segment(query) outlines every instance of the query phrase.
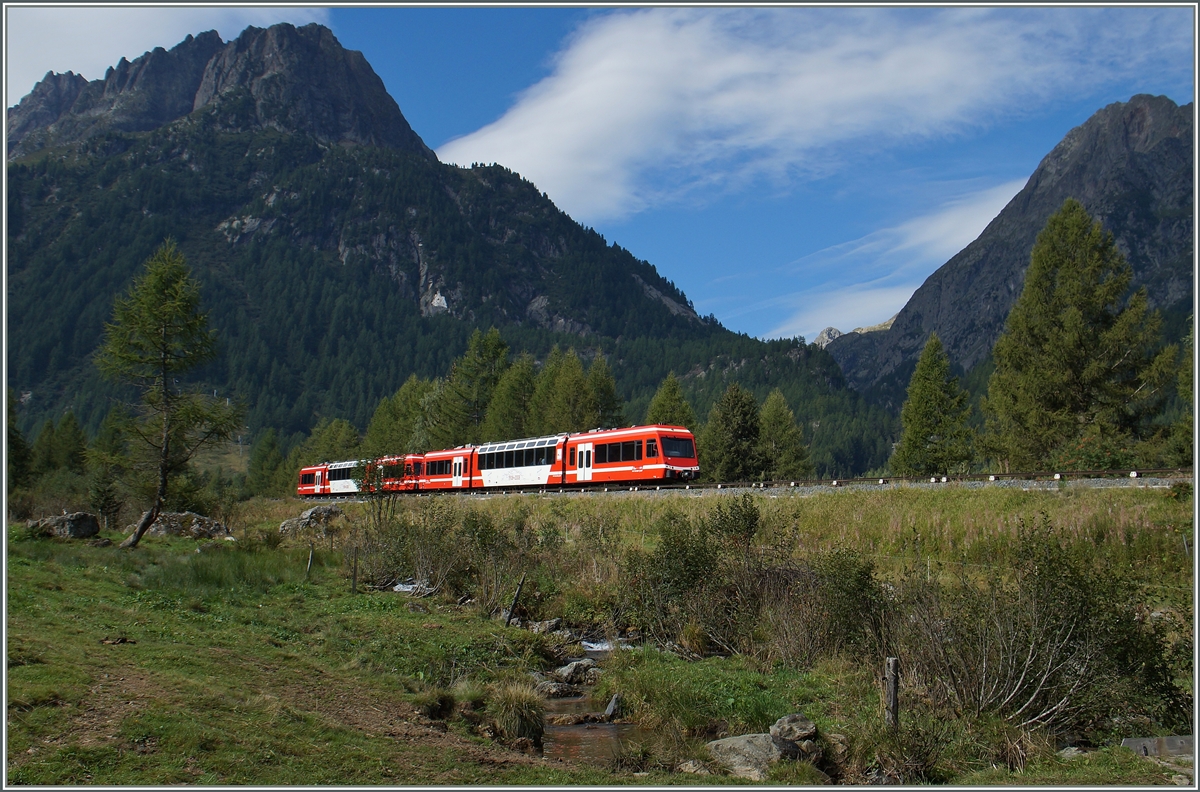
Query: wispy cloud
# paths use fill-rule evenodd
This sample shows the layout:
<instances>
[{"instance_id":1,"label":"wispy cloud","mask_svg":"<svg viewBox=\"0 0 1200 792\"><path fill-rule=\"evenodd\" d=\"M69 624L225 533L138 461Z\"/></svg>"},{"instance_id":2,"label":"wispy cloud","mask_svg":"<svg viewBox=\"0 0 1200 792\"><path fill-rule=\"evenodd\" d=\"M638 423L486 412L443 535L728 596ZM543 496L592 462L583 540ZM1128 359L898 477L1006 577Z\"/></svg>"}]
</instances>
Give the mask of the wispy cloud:
<instances>
[{"instance_id":1,"label":"wispy cloud","mask_svg":"<svg viewBox=\"0 0 1200 792\"><path fill-rule=\"evenodd\" d=\"M79 7L10 7L6 8L5 75L8 107L17 104L48 71L62 72L73 71L91 80L102 78L106 70L124 57L131 60L158 46L169 49L190 35L214 29L226 40L236 37L248 24L263 27L282 21L300 25L312 22L328 24L329 13L327 9L311 8L217 6L213 7Z\"/></svg>"},{"instance_id":2,"label":"wispy cloud","mask_svg":"<svg viewBox=\"0 0 1200 792\"><path fill-rule=\"evenodd\" d=\"M851 159L908 141L956 134L1051 99L1069 87L1100 85L1151 64L1178 71L1192 62L1190 9L656 9L611 12L584 23L556 57L553 74L527 90L504 116L484 128L441 146L439 158L460 164L501 162L533 181L571 215L588 222L617 219L656 205L708 195L763 181L829 175Z\"/></svg>"},{"instance_id":3,"label":"wispy cloud","mask_svg":"<svg viewBox=\"0 0 1200 792\"><path fill-rule=\"evenodd\" d=\"M792 311L788 318L764 335L769 338L804 336L810 340L825 327L832 326L844 331L880 323L897 313L930 273L976 238L1025 184L1025 180L1016 180L951 198L933 212L852 241L821 250L789 264L784 271L790 274L802 273L806 289L771 298L768 304L787 307Z\"/></svg>"}]
</instances>

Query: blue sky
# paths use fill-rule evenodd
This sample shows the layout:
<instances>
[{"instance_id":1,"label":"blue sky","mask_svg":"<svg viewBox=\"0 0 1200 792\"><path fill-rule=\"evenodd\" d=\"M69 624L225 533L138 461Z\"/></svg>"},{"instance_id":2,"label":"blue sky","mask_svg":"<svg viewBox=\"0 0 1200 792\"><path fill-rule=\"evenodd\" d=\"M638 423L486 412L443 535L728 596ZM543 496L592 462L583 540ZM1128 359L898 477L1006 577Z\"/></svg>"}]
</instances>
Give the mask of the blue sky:
<instances>
[{"instance_id":1,"label":"blue sky","mask_svg":"<svg viewBox=\"0 0 1200 792\"><path fill-rule=\"evenodd\" d=\"M1063 136L1101 107L1139 93L1164 94L1182 105L1193 100L1194 14L1191 6L1015 8L416 8L7 8L6 12L6 103L13 106L47 70L72 70L94 80L122 56L132 59L155 46L172 47L187 34L215 28L228 41L249 24L320 22L329 26L345 47L363 51L418 134L448 163L499 162L531 180L572 217L651 263L686 292L702 315L712 313L731 329L763 337L814 336L827 325L846 330L887 320L937 267L977 236Z\"/></svg>"}]
</instances>

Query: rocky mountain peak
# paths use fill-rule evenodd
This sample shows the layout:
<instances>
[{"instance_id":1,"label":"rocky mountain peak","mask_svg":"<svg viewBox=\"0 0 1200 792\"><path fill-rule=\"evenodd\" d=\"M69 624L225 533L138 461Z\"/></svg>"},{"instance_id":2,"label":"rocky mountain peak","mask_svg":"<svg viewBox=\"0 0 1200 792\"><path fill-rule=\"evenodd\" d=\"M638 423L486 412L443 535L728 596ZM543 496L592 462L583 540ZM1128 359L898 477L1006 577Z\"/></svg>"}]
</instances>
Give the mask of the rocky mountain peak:
<instances>
[{"instance_id":1,"label":"rocky mountain peak","mask_svg":"<svg viewBox=\"0 0 1200 792\"><path fill-rule=\"evenodd\" d=\"M170 50L156 48L131 62L123 58L100 79L89 82L78 75L49 73L7 116L7 134L10 161L48 146L72 144L109 131L140 132L159 128L202 108L218 105L228 97L245 93L252 101L248 122L254 127L306 134L326 144L374 145L415 152L428 159L437 159L410 126L361 52L345 50L328 28L313 24L297 28L287 23L265 28L250 27L226 44L214 30L190 36Z\"/></svg>"}]
</instances>

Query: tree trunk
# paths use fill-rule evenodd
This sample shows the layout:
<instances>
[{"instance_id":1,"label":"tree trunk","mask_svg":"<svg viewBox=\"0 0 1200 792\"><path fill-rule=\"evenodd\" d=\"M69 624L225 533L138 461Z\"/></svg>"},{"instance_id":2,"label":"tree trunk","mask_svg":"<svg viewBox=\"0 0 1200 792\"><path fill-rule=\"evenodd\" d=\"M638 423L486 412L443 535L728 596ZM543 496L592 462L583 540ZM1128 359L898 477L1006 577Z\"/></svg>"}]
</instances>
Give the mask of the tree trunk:
<instances>
[{"instance_id":1,"label":"tree trunk","mask_svg":"<svg viewBox=\"0 0 1200 792\"><path fill-rule=\"evenodd\" d=\"M132 534L119 546L123 548L135 548L144 534L154 522L161 510L166 497L170 449L170 412L171 406L169 400L170 393L167 384L165 360L163 366L163 403L163 425L160 452L158 484L155 499L150 509L145 513Z\"/></svg>"}]
</instances>

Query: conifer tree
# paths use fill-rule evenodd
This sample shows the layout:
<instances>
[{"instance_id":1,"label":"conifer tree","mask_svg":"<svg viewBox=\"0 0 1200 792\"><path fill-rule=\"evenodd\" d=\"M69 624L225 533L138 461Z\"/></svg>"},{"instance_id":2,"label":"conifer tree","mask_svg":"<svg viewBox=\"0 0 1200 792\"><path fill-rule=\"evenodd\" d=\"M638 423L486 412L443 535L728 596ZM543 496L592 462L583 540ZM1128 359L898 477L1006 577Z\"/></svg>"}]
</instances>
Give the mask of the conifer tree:
<instances>
[{"instance_id":1,"label":"conifer tree","mask_svg":"<svg viewBox=\"0 0 1200 792\"><path fill-rule=\"evenodd\" d=\"M561 432L577 432L595 428L598 412L594 397L589 388L583 367L573 348L563 355L557 370L540 434L553 434Z\"/></svg>"},{"instance_id":2,"label":"conifer tree","mask_svg":"<svg viewBox=\"0 0 1200 792\"><path fill-rule=\"evenodd\" d=\"M7 452L6 456L8 488L10 492L15 488L24 486L28 481L30 471L31 455L30 448L17 423L16 404L17 402L15 392L10 388L7 393Z\"/></svg>"},{"instance_id":3,"label":"conifer tree","mask_svg":"<svg viewBox=\"0 0 1200 792\"><path fill-rule=\"evenodd\" d=\"M268 428L257 438L252 446L248 463L246 484L251 493L261 495L283 495L288 491L284 488L281 473L284 466L284 459L279 445L277 431L273 428Z\"/></svg>"},{"instance_id":4,"label":"conifer tree","mask_svg":"<svg viewBox=\"0 0 1200 792\"><path fill-rule=\"evenodd\" d=\"M532 436L549 434L553 431L549 427L549 416L559 373L566 356L556 344L547 356L535 378L533 394L530 400L526 433Z\"/></svg>"},{"instance_id":5,"label":"conifer tree","mask_svg":"<svg viewBox=\"0 0 1200 792\"><path fill-rule=\"evenodd\" d=\"M950 361L936 333L930 334L909 383L906 400L901 411L902 434L889 463L892 471L898 475L944 475L957 471L972 460L972 431L967 423L970 410L969 394L958 386L957 378L950 378Z\"/></svg>"},{"instance_id":6,"label":"conifer tree","mask_svg":"<svg viewBox=\"0 0 1200 792\"><path fill-rule=\"evenodd\" d=\"M1168 453L1170 463L1182 467L1193 466L1194 459L1194 326L1191 326L1185 341L1177 377L1177 395L1182 408L1181 415L1171 428Z\"/></svg>"},{"instance_id":7,"label":"conifer tree","mask_svg":"<svg viewBox=\"0 0 1200 792\"><path fill-rule=\"evenodd\" d=\"M1160 321L1158 314L1149 310L1144 287L1124 301L1132 275L1130 268L1109 234L1073 199L1068 199L1037 236L1023 289L993 350L996 368L990 380L984 408L986 418L984 443L1004 467L1032 471L1046 464L1052 452L1086 433L1107 440L1130 444L1142 423L1160 401L1176 350L1173 346L1155 355Z\"/></svg>"},{"instance_id":8,"label":"conifer tree","mask_svg":"<svg viewBox=\"0 0 1200 792\"><path fill-rule=\"evenodd\" d=\"M598 353L589 367L586 385L595 406L595 419L589 422L594 427L611 428L623 426L625 422L623 402L617 393L616 383L605 357L602 353Z\"/></svg>"},{"instance_id":9,"label":"conifer tree","mask_svg":"<svg viewBox=\"0 0 1200 792\"><path fill-rule=\"evenodd\" d=\"M815 469L804 441L802 432L781 390L777 387L769 394L760 411L759 455L763 466L761 475L765 479L774 481L810 477Z\"/></svg>"},{"instance_id":10,"label":"conifer tree","mask_svg":"<svg viewBox=\"0 0 1200 792\"><path fill-rule=\"evenodd\" d=\"M141 392L141 416L136 433L148 467L157 479L151 504L123 546L135 547L158 515L166 499L171 479L184 471L195 452L208 443L229 438L241 425L241 408L222 403L203 394L185 392L178 387L178 377L215 358L217 351L216 337L208 327L207 315L199 311L200 292L173 240L168 240L147 260L144 273L136 279L127 294L115 300L112 322L106 325L104 339L96 357L96 365L107 378L137 386Z\"/></svg>"},{"instance_id":11,"label":"conifer tree","mask_svg":"<svg viewBox=\"0 0 1200 792\"><path fill-rule=\"evenodd\" d=\"M371 456L395 455L418 451L413 444L413 435L421 414L421 400L433 389L433 381L421 379L413 373L394 394L381 400L368 426L363 444L364 450Z\"/></svg>"},{"instance_id":12,"label":"conifer tree","mask_svg":"<svg viewBox=\"0 0 1200 792\"><path fill-rule=\"evenodd\" d=\"M697 422L694 411L684 396L679 381L671 371L660 385L651 401L646 414L645 423L649 425L658 424L683 426L695 432Z\"/></svg>"},{"instance_id":13,"label":"conifer tree","mask_svg":"<svg viewBox=\"0 0 1200 792\"><path fill-rule=\"evenodd\" d=\"M487 442L509 440L533 435L527 425L531 399L534 391L535 373L533 357L523 354L503 374L494 391L487 412L482 431L482 441Z\"/></svg>"},{"instance_id":14,"label":"conifer tree","mask_svg":"<svg viewBox=\"0 0 1200 792\"><path fill-rule=\"evenodd\" d=\"M713 405L703 433L701 469L715 480L728 482L753 480L759 477L763 468L759 443L761 430L759 408L752 394L734 381Z\"/></svg>"},{"instance_id":15,"label":"conifer tree","mask_svg":"<svg viewBox=\"0 0 1200 792\"><path fill-rule=\"evenodd\" d=\"M55 429L54 435L53 464L56 469L65 469L78 474L82 474L84 469L87 440L82 428L73 413L69 412L62 417Z\"/></svg>"},{"instance_id":16,"label":"conifer tree","mask_svg":"<svg viewBox=\"0 0 1200 792\"><path fill-rule=\"evenodd\" d=\"M40 476L52 471L56 468L55 459L55 453L57 445L55 434L55 424L53 419L46 419L32 443L30 455L31 462L30 466L33 476Z\"/></svg>"},{"instance_id":17,"label":"conifer tree","mask_svg":"<svg viewBox=\"0 0 1200 792\"><path fill-rule=\"evenodd\" d=\"M467 352L453 364L445 385L445 398L437 403L439 413L430 426L432 441L440 447L447 448L480 441L488 404L499 379L508 366L507 346L494 326L485 334L476 329L470 339Z\"/></svg>"}]
</instances>

